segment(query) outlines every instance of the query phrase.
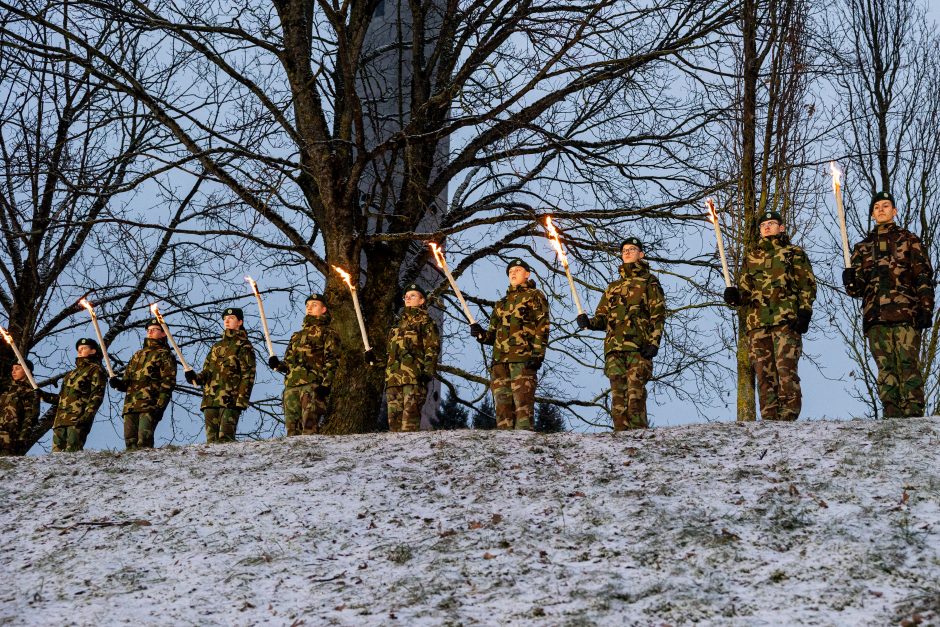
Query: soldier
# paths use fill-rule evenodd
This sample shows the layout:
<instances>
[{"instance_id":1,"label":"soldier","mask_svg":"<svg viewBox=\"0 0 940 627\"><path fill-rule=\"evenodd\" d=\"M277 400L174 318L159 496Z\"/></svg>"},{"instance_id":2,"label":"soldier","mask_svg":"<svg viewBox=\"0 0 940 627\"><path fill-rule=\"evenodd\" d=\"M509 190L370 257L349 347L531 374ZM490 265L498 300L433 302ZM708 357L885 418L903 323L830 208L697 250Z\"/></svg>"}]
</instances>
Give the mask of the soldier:
<instances>
[{"instance_id":1,"label":"soldier","mask_svg":"<svg viewBox=\"0 0 940 627\"><path fill-rule=\"evenodd\" d=\"M417 284L411 284L406 289L404 296L404 308L396 325L392 327L388 340L388 359L386 369L386 391L389 427L392 432L420 430L421 409L427 399L428 385L435 375L440 348L440 337L437 325L425 309L426 293Z\"/></svg>"},{"instance_id":2,"label":"soldier","mask_svg":"<svg viewBox=\"0 0 940 627\"><path fill-rule=\"evenodd\" d=\"M40 392L32 388L25 371L19 363L13 363L11 370L11 379L7 388L0 397L0 456L25 454L27 448L26 442L37 423L40 409ZM29 369L33 369L33 363L27 359L26 364Z\"/></svg>"},{"instance_id":3,"label":"soldier","mask_svg":"<svg viewBox=\"0 0 940 627\"><path fill-rule=\"evenodd\" d=\"M522 259L514 259L506 266L510 284L506 296L496 303L486 332L477 322L470 326L470 332L482 344L494 346L491 371L491 386L494 398L498 429L534 429L534 408L537 373L544 360L549 334L549 311L547 299L530 278L531 268Z\"/></svg>"},{"instance_id":4,"label":"soldier","mask_svg":"<svg viewBox=\"0 0 940 627\"><path fill-rule=\"evenodd\" d=\"M665 298L660 282L650 271L649 264L644 259L643 243L637 237L629 237L621 245L620 279L609 284L592 318L585 313L577 317L579 329L605 330L605 372L611 383L611 413L615 431L648 428L646 404L647 395L646 386L652 375L652 360L658 353L666 315Z\"/></svg>"},{"instance_id":5,"label":"soldier","mask_svg":"<svg viewBox=\"0 0 940 627\"><path fill-rule=\"evenodd\" d=\"M292 335L283 362L275 356L270 357L268 363L272 369L286 375L283 397L283 406L287 436L318 434L321 421L325 418L334 375L338 364L340 343L338 335L330 326L331 320L324 296L320 294L311 294L305 302L306 313L302 329Z\"/></svg>"},{"instance_id":6,"label":"soldier","mask_svg":"<svg viewBox=\"0 0 940 627\"><path fill-rule=\"evenodd\" d=\"M850 267L843 272L843 282L849 297L862 298L863 328L878 369L878 390L885 418L923 416L925 409L924 382L919 361L921 332L933 325L934 303L934 278L930 261L919 238L894 223L897 212L892 195L885 190L874 195L870 209L877 226L854 248Z\"/></svg>"},{"instance_id":7,"label":"soldier","mask_svg":"<svg viewBox=\"0 0 940 627\"><path fill-rule=\"evenodd\" d=\"M243 327L243 311L239 308L226 308L223 313L223 338L212 347L206 359L201 374L191 370L184 374L189 383L203 386L203 400L200 406L204 412L207 443L235 441L238 420L241 414L248 406L255 375L255 357L253 348Z\"/></svg>"},{"instance_id":8,"label":"soldier","mask_svg":"<svg viewBox=\"0 0 940 627\"><path fill-rule=\"evenodd\" d=\"M76 343L77 356L75 369L65 375L57 401L57 408L53 426L53 452L74 452L82 450L93 423L94 417L104 398L107 381L106 373L101 364L102 357L100 347L95 340L88 338L81 338Z\"/></svg>"},{"instance_id":9,"label":"soldier","mask_svg":"<svg viewBox=\"0 0 940 627\"><path fill-rule=\"evenodd\" d=\"M743 306L749 354L757 378L761 417L765 420L796 421L801 410L801 394L798 363L802 353L802 337L809 329L816 292L816 281L808 258L801 248L790 243L785 235L782 216L774 210L761 215L759 226L761 241L748 254L738 277L737 285L725 289L724 301L731 306Z\"/></svg>"},{"instance_id":10,"label":"soldier","mask_svg":"<svg viewBox=\"0 0 940 627\"><path fill-rule=\"evenodd\" d=\"M146 323L146 337L142 348L132 356L123 377L115 376L109 380L113 388L126 394L123 412L125 445L127 450L134 450L138 448L153 448L155 430L169 404L176 379L177 363L169 346L164 332L158 320L152 319Z\"/></svg>"}]
</instances>

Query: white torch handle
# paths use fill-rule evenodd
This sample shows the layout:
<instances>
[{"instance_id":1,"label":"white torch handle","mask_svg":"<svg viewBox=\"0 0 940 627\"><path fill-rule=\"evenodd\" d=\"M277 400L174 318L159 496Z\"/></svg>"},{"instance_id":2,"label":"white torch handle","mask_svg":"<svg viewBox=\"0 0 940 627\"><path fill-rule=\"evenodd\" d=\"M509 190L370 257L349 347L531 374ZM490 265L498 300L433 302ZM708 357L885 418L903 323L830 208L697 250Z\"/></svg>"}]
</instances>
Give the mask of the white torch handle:
<instances>
[{"instance_id":1,"label":"white torch handle","mask_svg":"<svg viewBox=\"0 0 940 627\"><path fill-rule=\"evenodd\" d=\"M568 262L563 257L562 262L575 304L579 315L584 313L583 307L577 292L570 270Z\"/></svg>"},{"instance_id":2,"label":"white torch handle","mask_svg":"<svg viewBox=\"0 0 940 627\"><path fill-rule=\"evenodd\" d=\"M722 266L723 277L727 288L732 286L723 242L722 234L716 219L713 222L719 254Z\"/></svg>"},{"instance_id":3,"label":"white torch handle","mask_svg":"<svg viewBox=\"0 0 940 627\"><path fill-rule=\"evenodd\" d=\"M846 269L851 268L851 256L849 246L846 222L842 193L840 185L835 185L835 196L840 227L844 260L844 266Z\"/></svg>"},{"instance_id":4,"label":"white torch handle","mask_svg":"<svg viewBox=\"0 0 940 627\"><path fill-rule=\"evenodd\" d=\"M97 317L92 309L90 312L94 329L102 352L102 355L106 369L110 377L115 377L114 373L98 322Z\"/></svg>"},{"instance_id":5,"label":"white torch handle","mask_svg":"<svg viewBox=\"0 0 940 627\"><path fill-rule=\"evenodd\" d=\"M273 357L275 354L266 317L262 300L260 293L255 286L253 290L255 294L257 302L267 349L270 357Z\"/></svg>"},{"instance_id":6,"label":"white torch handle","mask_svg":"<svg viewBox=\"0 0 940 627\"><path fill-rule=\"evenodd\" d=\"M181 363L185 372L186 371L192 370L184 358L180 349L172 335L164 319L160 316L158 320L163 331L166 335L169 342Z\"/></svg>"},{"instance_id":7,"label":"white torch handle","mask_svg":"<svg viewBox=\"0 0 940 627\"><path fill-rule=\"evenodd\" d=\"M372 350L369 343L357 293L356 289L350 289L356 315L362 338L364 347L366 351Z\"/></svg>"},{"instance_id":8,"label":"white torch handle","mask_svg":"<svg viewBox=\"0 0 940 627\"><path fill-rule=\"evenodd\" d=\"M452 288L455 293L462 308L470 324L475 324L475 320L471 313L465 300L450 271L445 259L441 256L442 268Z\"/></svg>"}]
</instances>

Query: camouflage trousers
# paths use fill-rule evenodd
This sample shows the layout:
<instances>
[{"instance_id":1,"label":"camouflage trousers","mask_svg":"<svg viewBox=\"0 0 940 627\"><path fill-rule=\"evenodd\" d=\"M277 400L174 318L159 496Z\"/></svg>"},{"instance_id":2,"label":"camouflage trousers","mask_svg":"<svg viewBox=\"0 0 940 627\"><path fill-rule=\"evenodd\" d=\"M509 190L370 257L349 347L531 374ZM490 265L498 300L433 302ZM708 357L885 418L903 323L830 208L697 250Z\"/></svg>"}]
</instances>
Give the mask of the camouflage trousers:
<instances>
[{"instance_id":1,"label":"camouflage trousers","mask_svg":"<svg viewBox=\"0 0 940 627\"><path fill-rule=\"evenodd\" d=\"M919 351L922 332L907 325L893 326L877 325L870 328L866 333L870 350L878 369L877 383L879 396L882 403L884 418L922 416L925 410L924 384L919 361Z\"/></svg>"},{"instance_id":2,"label":"camouflage trousers","mask_svg":"<svg viewBox=\"0 0 940 627\"><path fill-rule=\"evenodd\" d=\"M237 424L242 410L218 407L208 407L204 409L205 425L207 443L226 442L234 442L236 439Z\"/></svg>"},{"instance_id":3,"label":"camouflage trousers","mask_svg":"<svg viewBox=\"0 0 940 627\"><path fill-rule=\"evenodd\" d=\"M415 385L387 387L386 392L389 429L393 432L407 432L418 431L420 428L421 410L427 398L427 386Z\"/></svg>"},{"instance_id":4,"label":"camouflage trousers","mask_svg":"<svg viewBox=\"0 0 940 627\"><path fill-rule=\"evenodd\" d=\"M282 399L287 436L318 434L320 422L327 412L327 404L330 389L312 384L295 386L285 387Z\"/></svg>"},{"instance_id":5,"label":"camouflage trousers","mask_svg":"<svg viewBox=\"0 0 940 627\"><path fill-rule=\"evenodd\" d=\"M615 431L622 431L628 429L648 429L648 421L646 404L647 396L646 386L652 375L652 362L635 351L623 352L607 353L605 361L605 373L611 382L611 415Z\"/></svg>"},{"instance_id":6,"label":"camouflage trousers","mask_svg":"<svg viewBox=\"0 0 940 627\"><path fill-rule=\"evenodd\" d=\"M524 363L506 362L493 363L491 370L491 387L494 399L497 424L497 429L519 429L530 430L534 429L534 412L536 384L536 371L526 368Z\"/></svg>"},{"instance_id":7,"label":"camouflage trousers","mask_svg":"<svg viewBox=\"0 0 940 627\"><path fill-rule=\"evenodd\" d=\"M16 455L16 442L14 437L9 433L0 430L0 456L9 456Z\"/></svg>"},{"instance_id":8,"label":"camouflage trousers","mask_svg":"<svg viewBox=\"0 0 940 627\"><path fill-rule=\"evenodd\" d=\"M760 404L760 416L764 420L796 421L800 413L802 401L798 364L802 353L802 336L787 324L753 329L748 334L749 358L755 370Z\"/></svg>"},{"instance_id":9,"label":"camouflage trousers","mask_svg":"<svg viewBox=\"0 0 940 627\"><path fill-rule=\"evenodd\" d=\"M92 427L91 423L86 425L62 426L53 428L52 452L77 452L83 450L88 435Z\"/></svg>"},{"instance_id":10,"label":"camouflage trousers","mask_svg":"<svg viewBox=\"0 0 940 627\"><path fill-rule=\"evenodd\" d=\"M140 448L154 448L154 433L163 413L160 409L149 412L130 412L123 415L125 445L127 450L134 450Z\"/></svg>"}]
</instances>

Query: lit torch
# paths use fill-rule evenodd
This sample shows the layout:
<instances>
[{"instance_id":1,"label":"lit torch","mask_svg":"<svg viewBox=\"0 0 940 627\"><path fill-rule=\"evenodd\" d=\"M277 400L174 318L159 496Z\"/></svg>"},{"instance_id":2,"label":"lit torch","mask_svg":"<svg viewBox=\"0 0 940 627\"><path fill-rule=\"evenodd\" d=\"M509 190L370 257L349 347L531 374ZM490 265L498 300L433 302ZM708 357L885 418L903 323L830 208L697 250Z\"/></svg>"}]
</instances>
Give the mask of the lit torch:
<instances>
[{"instance_id":1,"label":"lit torch","mask_svg":"<svg viewBox=\"0 0 940 627\"><path fill-rule=\"evenodd\" d=\"M261 296L255 280L249 276L244 277L251 287L256 298L259 309L260 316L266 344L270 357L276 356L275 354L271 339L268 325Z\"/></svg>"},{"instance_id":2,"label":"lit torch","mask_svg":"<svg viewBox=\"0 0 940 627\"><path fill-rule=\"evenodd\" d=\"M98 341L101 348L103 360L110 378L115 376L103 338L94 308L86 298L82 298L78 303L89 312Z\"/></svg>"},{"instance_id":3,"label":"lit torch","mask_svg":"<svg viewBox=\"0 0 940 627\"><path fill-rule=\"evenodd\" d=\"M430 242L429 244L436 261L439 267L444 273L456 295L468 320L471 325L476 322L471 313L466 302L451 273L447 264L446 259L440 247L435 242Z\"/></svg>"},{"instance_id":4,"label":"lit torch","mask_svg":"<svg viewBox=\"0 0 940 627\"><path fill-rule=\"evenodd\" d=\"M184 369L184 372L192 370L191 366L189 366L184 358L180 349L172 336L163 316L160 312L157 303L150 304L150 311L161 327Z\"/></svg>"},{"instance_id":5,"label":"lit torch","mask_svg":"<svg viewBox=\"0 0 940 627\"><path fill-rule=\"evenodd\" d=\"M847 269L851 267L851 258L847 233L846 221L843 200L841 182L842 172L834 162L830 162L830 171L832 178L832 182L841 233L844 261L844 267Z\"/></svg>"},{"instance_id":6,"label":"lit torch","mask_svg":"<svg viewBox=\"0 0 940 627\"><path fill-rule=\"evenodd\" d=\"M15 355L19 364L24 371L31 386L34 390L38 388L31 371L27 366L26 362L12 338L10 334L0 326L0 336L9 344Z\"/></svg>"},{"instance_id":7,"label":"lit torch","mask_svg":"<svg viewBox=\"0 0 940 627\"><path fill-rule=\"evenodd\" d=\"M347 286L351 294L364 346L367 353L372 350L368 340L367 334L358 298L356 287L353 285L350 274L341 268L334 265L333 268L341 277Z\"/></svg>"},{"instance_id":8,"label":"lit torch","mask_svg":"<svg viewBox=\"0 0 940 627\"><path fill-rule=\"evenodd\" d=\"M715 232L719 254L722 266L723 275L726 287L731 287L732 285L730 278L722 234L719 225L718 218L718 214L713 200L710 198L706 200L706 206L708 210L710 219L713 225Z\"/></svg>"},{"instance_id":9,"label":"lit torch","mask_svg":"<svg viewBox=\"0 0 940 627\"><path fill-rule=\"evenodd\" d=\"M555 250L564 268L573 298L579 315L584 313L583 308L574 284L566 254L563 249L558 232L553 224L551 216L546 216L545 221L545 225L547 232L547 236L552 246Z\"/></svg>"}]
</instances>

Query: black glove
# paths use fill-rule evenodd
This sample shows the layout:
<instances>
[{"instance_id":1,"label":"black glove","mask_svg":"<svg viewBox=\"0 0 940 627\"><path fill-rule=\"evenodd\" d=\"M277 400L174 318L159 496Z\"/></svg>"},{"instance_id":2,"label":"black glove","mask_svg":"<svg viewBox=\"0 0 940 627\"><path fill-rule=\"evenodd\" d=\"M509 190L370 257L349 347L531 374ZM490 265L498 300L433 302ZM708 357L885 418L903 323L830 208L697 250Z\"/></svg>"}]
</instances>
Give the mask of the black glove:
<instances>
[{"instance_id":1,"label":"black glove","mask_svg":"<svg viewBox=\"0 0 940 627\"><path fill-rule=\"evenodd\" d=\"M365 351L364 355L364 359L368 365L373 366L377 363L377 359L373 349L370 348L369 350Z\"/></svg>"},{"instance_id":2,"label":"black glove","mask_svg":"<svg viewBox=\"0 0 940 627\"><path fill-rule=\"evenodd\" d=\"M486 334L482 328L480 324L476 322L470 325L470 334L480 342L482 343L484 341Z\"/></svg>"},{"instance_id":3,"label":"black glove","mask_svg":"<svg viewBox=\"0 0 940 627\"><path fill-rule=\"evenodd\" d=\"M543 363L543 359L537 358L531 358L525 362L525 368L530 370L537 371L540 369Z\"/></svg>"},{"instance_id":4,"label":"black glove","mask_svg":"<svg viewBox=\"0 0 940 627\"><path fill-rule=\"evenodd\" d=\"M153 418L154 426L161 421L168 406L165 406L160 408L156 408L152 413Z\"/></svg>"},{"instance_id":5,"label":"black glove","mask_svg":"<svg viewBox=\"0 0 940 627\"><path fill-rule=\"evenodd\" d=\"M109 379L110 386L114 389L122 392L126 392L128 388L127 382L121 377L117 376L114 376Z\"/></svg>"},{"instance_id":6,"label":"black glove","mask_svg":"<svg viewBox=\"0 0 940 627\"><path fill-rule=\"evenodd\" d=\"M812 310L800 310L797 314L797 319L794 326L793 325L794 330L801 334L805 334L809 330L812 314Z\"/></svg>"},{"instance_id":7,"label":"black glove","mask_svg":"<svg viewBox=\"0 0 940 627\"><path fill-rule=\"evenodd\" d=\"M640 347L638 353L643 357L648 360L652 360L658 353L659 349L657 345L649 344L645 344Z\"/></svg>"},{"instance_id":8,"label":"black glove","mask_svg":"<svg viewBox=\"0 0 940 627\"><path fill-rule=\"evenodd\" d=\"M931 328L933 325L933 317L932 312L928 309L921 309L917 311L915 318L915 327L922 330Z\"/></svg>"},{"instance_id":9,"label":"black glove","mask_svg":"<svg viewBox=\"0 0 940 627\"><path fill-rule=\"evenodd\" d=\"M237 405L235 397L226 393L221 396L221 401L223 408L230 409L237 409Z\"/></svg>"},{"instance_id":10,"label":"black glove","mask_svg":"<svg viewBox=\"0 0 940 627\"><path fill-rule=\"evenodd\" d=\"M429 375L425 374L419 374L417 377L417 381L419 386L427 386L432 379Z\"/></svg>"},{"instance_id":11,"label":"black glove","mask_svg":"<svg viewBox=\"0 0 940 627\"><path fill-rule=\"evenodd\" d=\"M847 290L851 285L855 283L856 279L856 272L855 268L851 267L843 270L842 275L842 282Z\"/></svg>"},{"instance_id":12,"label":"black glove","mask_svg":"<svg viewBox=\"0 0 940 627\"><path fill-rule=\"evenodd\" d=\"M583 330L589 328L590 324L590 318L586 313L582 313L577 316L577 324L579 329Z\"/></svg>"},{"instance_id":13,"label":"black glove","mask_svg":"<svg viewBox=\"0 0 940 627\"><path fill-rule=\"evenodd\" d=\"M201 377L193 370L186 370L184 373L184 377L187 382L193 385L202 385Z\"/></svg>"},{"instance_id":14,"label":"black glove","mask_svg":"<svg viewBox=\"0 0 940 627\"><path fill-rule=\"evenodd\" d=\"M277 356L271 356L268 360L268 365L272 370L276 370L280 366L281 362Z\"/></svg>"},{"instance_id":15,"label":"black glove","mask_svg":"<svg viewBox=\"0 0 940 627\"><path fill-rule=\"evenodd\" d=\"M726 303L731 306L739 306L741 303L741 297L739 289L734 286L730 286L732 287L727 287L724 291L723 298Z\"/></svg>"}]
</instances>

